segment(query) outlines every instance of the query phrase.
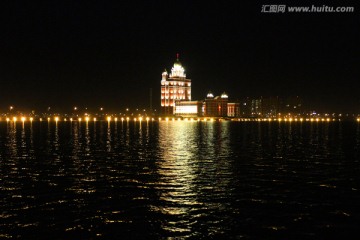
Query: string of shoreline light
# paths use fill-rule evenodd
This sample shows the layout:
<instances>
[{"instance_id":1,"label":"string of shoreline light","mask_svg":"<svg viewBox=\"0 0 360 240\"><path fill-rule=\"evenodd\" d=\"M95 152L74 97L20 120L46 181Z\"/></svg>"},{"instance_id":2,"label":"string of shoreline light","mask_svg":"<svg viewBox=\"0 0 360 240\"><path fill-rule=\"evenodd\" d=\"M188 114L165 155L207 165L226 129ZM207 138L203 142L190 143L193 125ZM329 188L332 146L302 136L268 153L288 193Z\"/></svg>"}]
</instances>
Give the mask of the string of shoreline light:
<instances>
[{"instance_id":1,"label":"string of shoreline light","mask_svg":"<svg viewBox=\"0 0 360 240\"><path fill-rule=\"evenodd\" d=\"M237 118L225 119L221 118L201 117L195 118L185 117L181 118L169 117L149 118L151 117L112 117L108 116L104 118L89 117L89 116L71 118L61 117L59 116L43 118L26 117L22 116L18 117L15 116L11 118L9 117L4 118L0 118L0 122L4 121L9 122L32 122L36 121L43 122L45 121L50 122L95 122L99 121L116 122L127 122L131 121L136 122L151 122L156 121L160 122L164 121L167 122L171 121L200 122L210 122L225 121L248 122L310 122L326 122L343 121L339 118L290 118ZM360 118L356 118L356 122L360 122Z\"/></svg>"}]
</instances>

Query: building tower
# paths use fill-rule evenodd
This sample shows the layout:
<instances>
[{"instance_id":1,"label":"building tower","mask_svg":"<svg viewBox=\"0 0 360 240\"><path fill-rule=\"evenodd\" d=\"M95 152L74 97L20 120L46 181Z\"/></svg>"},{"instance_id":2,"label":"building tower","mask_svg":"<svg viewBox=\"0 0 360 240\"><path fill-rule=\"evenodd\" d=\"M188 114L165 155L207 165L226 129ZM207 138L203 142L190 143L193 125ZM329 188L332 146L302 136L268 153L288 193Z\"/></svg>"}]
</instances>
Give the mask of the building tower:
<instances>
[{"instance_id":1,"label":"building tower","mask_svg":"<svg viewBox=\"0 0 360 240\"><path fill-rule=\"evenodd\" d=\"M187 101L191 101L191 80L186 78L185 70L179 60L179 53L169 75L165 68L162 74L161 87L161 105L162 113L166 115L174 115L174 110L175 102L176 100Z\"/></svg>"}]
</instances>

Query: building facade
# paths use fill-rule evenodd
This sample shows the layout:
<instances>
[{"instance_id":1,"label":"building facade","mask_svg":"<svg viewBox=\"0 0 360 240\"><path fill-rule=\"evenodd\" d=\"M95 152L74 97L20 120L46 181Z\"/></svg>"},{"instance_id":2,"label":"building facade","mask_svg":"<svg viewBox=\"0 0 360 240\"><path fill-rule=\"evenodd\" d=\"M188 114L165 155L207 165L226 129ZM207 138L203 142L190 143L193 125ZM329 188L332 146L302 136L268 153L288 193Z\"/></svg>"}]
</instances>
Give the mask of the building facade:
<instances>
[{"instance_id":1,"label":"building facade","mask_svg":"<svg viewBox=\"0 0 360 240\"><path fill-rule=\"evenodd\" d=\"M228 103L227 106L227 116L230 117L240 117L240 103Z\"/></svg>"},{"instance_id":2,"label":"building facade","mask_svg":"<svg viewBox=\"0 0 360 240\"><path fill-rule=\"evenodd\" d=\"M215 96L211 93L208 93L204 103L204 107L203 109L205 118L206 117L227 117L228 111L228 96L225 92L220 96L213 97Z\"/></svg>"},{"instance_id":3,"label":"building facade","mask_svg":"<svg viewBox=\"0 0 360 240\"><path fill-rule=\"evenodd\" d=\"M166 70L162 73L161 88L161 113L167 115L171 115L175 114L175 101L191 101L191 79L186 78L185 70L179 60L179 56L177 53L177 58L171 70L170 75Z\"/></svg>"},{"instance_id":4,"label":"building facade","mask_svg":"<svg viewBox=\"0 0 360 240\"><path fill-rule=\"evenodd\" d=\"M201 101L186 101L176 100L175 103L174 115L181 117L198 117L202 116L202 108L203 102Z\"/></svg>"}]
</instances>

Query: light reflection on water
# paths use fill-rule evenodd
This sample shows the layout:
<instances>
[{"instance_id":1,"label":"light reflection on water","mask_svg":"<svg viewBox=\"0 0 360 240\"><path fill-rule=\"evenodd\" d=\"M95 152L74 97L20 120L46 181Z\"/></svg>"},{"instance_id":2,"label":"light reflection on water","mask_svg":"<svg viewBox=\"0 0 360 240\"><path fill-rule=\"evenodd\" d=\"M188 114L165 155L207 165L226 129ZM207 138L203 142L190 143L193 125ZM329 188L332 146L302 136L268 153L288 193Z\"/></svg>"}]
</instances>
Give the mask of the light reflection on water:
<instances>
[{"instance_id":1,"label":"light reflection on water","mask_svg":"<svg viewBox=\"0 0 360 240\"><path fill-rule=\"evenodd\" d=\"M205 237L286 239L293 238L311 239L345 237L355 232L360 222L358 208L360 183L359 172L360 129L357 123L339 123L214 122L118 122L68 122L0 123L1 199L1 210L0 237L85 239L98 237L115 238Z\"/></svg>"}]
</instances>

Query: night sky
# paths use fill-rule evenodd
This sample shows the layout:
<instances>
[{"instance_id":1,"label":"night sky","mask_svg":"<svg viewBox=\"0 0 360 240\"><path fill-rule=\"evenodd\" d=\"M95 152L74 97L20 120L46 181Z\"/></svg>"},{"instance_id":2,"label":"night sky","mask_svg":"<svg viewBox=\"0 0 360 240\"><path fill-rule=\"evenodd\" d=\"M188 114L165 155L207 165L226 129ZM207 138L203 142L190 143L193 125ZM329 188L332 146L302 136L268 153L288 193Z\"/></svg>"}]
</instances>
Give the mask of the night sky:
<instances>
[{"instance_id":1,"label":"night sky","mask_svg":"<svg viewBox=\"0 0 360 240\"><path fill-rule=\"evenodd\" d=\"M153 89L153 108L159 108L161 74L164 68L170 70L178 53L188 76L192 81L192 100L202 100L210 89L216 95L226 91L233 100L247 97L274 96L301 96L309 107L319 111L360 113L360 60L359 56L360 33L359 9L355 8L355 13L260 13L264 2L246 1L119 1L14 1L0 2L0 112L6 112L11 104L17 109L43 111L49 107L61 111L70 111L74 107L96 109L103 107L110 111L121 111L125 108L145 108L149 106L149 88ZM297 1L296 6L318 5L341 6L354 6L343 1L335 3ZM285 1L272 1L271 4L286 4Z\"/></svg>"}]
</instances>

